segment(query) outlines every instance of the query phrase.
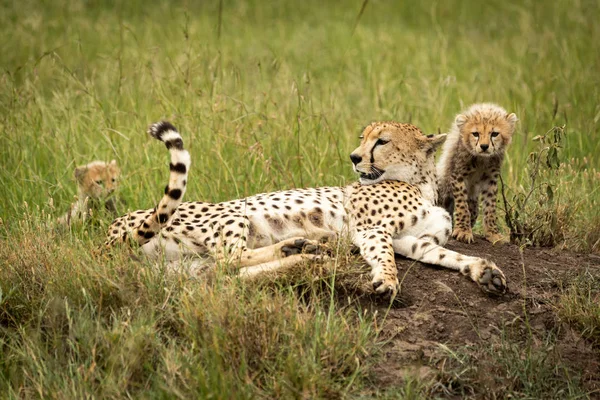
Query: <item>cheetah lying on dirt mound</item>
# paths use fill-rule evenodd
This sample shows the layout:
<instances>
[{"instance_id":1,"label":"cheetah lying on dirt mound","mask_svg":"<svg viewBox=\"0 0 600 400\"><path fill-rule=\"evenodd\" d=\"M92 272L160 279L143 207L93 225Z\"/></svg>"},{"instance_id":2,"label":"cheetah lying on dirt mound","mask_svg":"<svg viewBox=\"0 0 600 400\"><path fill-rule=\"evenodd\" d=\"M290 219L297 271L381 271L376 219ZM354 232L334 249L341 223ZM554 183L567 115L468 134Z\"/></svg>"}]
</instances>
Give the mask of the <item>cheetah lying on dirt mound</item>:
<instances>
[{"instance_id":1,"label":"cheetah lying on dirt mound","mask_svg":"<svg viewBox=\"0 0 600 400\"><path fill-rule=\"evenodd\" d=\"M506 291L505 277L493 262L482 258L465 256L443 248L451 234L452 224L449 214L442 208L433 206L437 196L437 181L434 162L435 149L445 141L445 135L426 137L416 126L391 122L375 122L366 127L361 135L361 144L350 156L360 181L345 187L325 187L279 191L216 204L204 202L181 202L186 189L190 157L176 128L166 121L150 125L149 133L155 138L164 142L171 155L170 178L164 196L155 209L136 211L116 219L109 228L106 247L132 239L151 257L161 256L172 262L190 259L215 262L228 260L239 266L239 276L247 277L291 266L306 260L323 258L322 254L306 254L319 248L318 238L347 234L371 268L372 282L375 292L395 295L399 287L394 252L415 260L456 270L469 277L487 292L502 293Z\"/></svg>"}]
</instances>

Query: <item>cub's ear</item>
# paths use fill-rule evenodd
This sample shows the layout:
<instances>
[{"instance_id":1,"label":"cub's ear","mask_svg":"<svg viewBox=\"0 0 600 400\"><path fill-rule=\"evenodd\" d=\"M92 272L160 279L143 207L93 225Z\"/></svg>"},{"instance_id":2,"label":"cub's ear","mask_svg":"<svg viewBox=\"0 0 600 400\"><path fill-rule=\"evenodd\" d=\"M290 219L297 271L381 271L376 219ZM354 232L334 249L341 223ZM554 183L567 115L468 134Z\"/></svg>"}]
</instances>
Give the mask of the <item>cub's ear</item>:
<instances>
[{"instance_id":1,"label":"cub's ear","mask_svg":"<svg viewBox=\"0 0 600 400\"><path fill-rule=\"evenodd\" d=\"M74 176L77 181L80 182L83 180L83 176L84 177L87 170L87 166L79 166L81 167L76 167L74 171Z\"/></svg>"},{"instance_id":2,"label":"cub's ear","mask_svg":"<svg viewBox=\"0 0 600 400\"><path fill-rule=\"evenodd\" d=\"M510 113L510 114L506 116L506 120L513 126L515 125L518 120L518 119L515 113Z\"/></svg>"},{"instance_id":3,"label":"cub's ear","mask_svg":"<svg viewBox=\"0 0 600 400\"><path fill-rule=\"evenodd\" d=\"M112 160L111 160L109 164L112 165L116 166L117 164L116 160L114 159Z\"/></svg>"},{"instance_id":4,"label":"cub's ear","mask_svg":"<svg viewBox=\"0 0 600 400\"><path fill-rule=\"evenodd\" d=\"M460 114L456 116L455 121L456 125L460 128L461 127L467 122L467 118L465 115L461 114Z\"/></svg>"}]
</instances>

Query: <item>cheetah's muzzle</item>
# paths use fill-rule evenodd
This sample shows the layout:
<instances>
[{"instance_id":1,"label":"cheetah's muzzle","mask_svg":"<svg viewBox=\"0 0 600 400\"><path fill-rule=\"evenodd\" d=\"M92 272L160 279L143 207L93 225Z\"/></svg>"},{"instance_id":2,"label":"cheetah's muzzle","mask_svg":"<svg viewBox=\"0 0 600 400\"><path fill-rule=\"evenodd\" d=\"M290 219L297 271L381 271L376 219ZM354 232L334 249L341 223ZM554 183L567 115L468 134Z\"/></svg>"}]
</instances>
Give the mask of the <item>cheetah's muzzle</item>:
<instances>
[{"instance_id":1,"label":"cheetah's muzzle","mask_svg":"<svg viewBox=\"0 0 600 400\"><path fill-rule=\"evenodd\" d=\"M372 172L367 174L368 173L359 172L360 175L359 175L361 179L368 180L375 180L382 176L383 175L385 171L382 170L376 167L371 167Z\"/></svg>"}]
</instances>

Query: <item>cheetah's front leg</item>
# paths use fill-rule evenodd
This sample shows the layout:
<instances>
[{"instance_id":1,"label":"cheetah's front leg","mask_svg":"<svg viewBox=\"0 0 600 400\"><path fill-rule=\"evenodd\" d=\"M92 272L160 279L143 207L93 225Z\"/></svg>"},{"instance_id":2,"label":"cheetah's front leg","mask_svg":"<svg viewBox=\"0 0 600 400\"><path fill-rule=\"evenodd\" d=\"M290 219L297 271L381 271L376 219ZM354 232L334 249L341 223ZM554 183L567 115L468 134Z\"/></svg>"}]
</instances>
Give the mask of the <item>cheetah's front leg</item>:
<instances>
[{"instance_id":1,"label":"cheetah's front leg","mask_svg":"<svg viewBox=\"0 0 600 400\"><path fill-rule=\"evenodd\" d=\"M505 276L499 268L492 262L482 258L466 256L444 248L424 239L420 239L413 236L406 236L399 239L393 239L394 252L418 261L430 264L443 266L458 271L467 276L480 285L483 290L490 293L499 294L505 293L507 289Z\"/></svg>"},{"instance_id":2,"label":"cheetah's front leg","mask_svg":"<svg viewBox=\"0 0 600 400\"><path fill-rule=\"evenodd\" d=\"M453 237L462 242L470 243L474 242L471 225L471 217L468 202L468 195L466 185L464 179L461 177L456 177L452 176L452 187L455 205L454 212L454 229L452 233Z\"/></svg>"},{"instance_id":3,"label":"cheetah's front leg","mask_svg":"<svg viewBox=\"0 0 600 400\"><path fill-rule=\"evenodd\" d=\"M397 275L397 269L394 256L394 250L392 242L392 235L381 229L377 229L356 232L354 236L354 243L359 249L362 256L371 267L372 282L374 290L379 294L389 293L394 297L399 289L399 283Z\"/></svg>"},{"instance_id":4,"label":"cheetah's front leg","mask_svg":"<svg viewBox=\"0 0 600 400\"><path fill-rule=\"evenodd\" d=\"M482 196L484 205L484 211L483 226L486 240L492 243L502 242L506 242L506 239L498 232L496 217L497 193L498 188L497 185L497 180L500 172L496 171L487 182L487 188L482 192Z\"/></svg>"}]
</instances>

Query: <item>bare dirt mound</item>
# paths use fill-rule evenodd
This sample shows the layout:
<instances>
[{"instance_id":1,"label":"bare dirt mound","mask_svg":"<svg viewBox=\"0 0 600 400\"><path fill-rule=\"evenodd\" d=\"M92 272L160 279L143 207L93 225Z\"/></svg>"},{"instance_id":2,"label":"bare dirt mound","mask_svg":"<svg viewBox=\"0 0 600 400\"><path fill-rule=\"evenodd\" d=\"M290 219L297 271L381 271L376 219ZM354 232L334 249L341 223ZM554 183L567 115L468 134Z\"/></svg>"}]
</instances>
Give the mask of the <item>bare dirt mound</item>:
<instances>
[{"instance_id":1,"label":"bare dirt mound","mask_svg":"<svg viewBox=\"0 0 600 400\"><path fill-rule=\"evenodd\" d=\"M600 257L545 249L527 248L521 253L516 245L493 245L477 237L475 244L466 245L452 240L447 247L464 254L482 256L494 261L504 272L509 283L509 293L500 297L491 297L482 292L475 284L459 274L403 259L398 259L399 274L402 284L399 305L388 308L381 304L377 306L378 312L387 314L382 334L389 339L382 362L375 369L375 379L383 386L396 384L410 374L416 374L422 377L438 375L445 366L439 357L441 348L490 343L499 339L508 330L517 331L521 328L531 336L542 338L550 332L555 336L555 347L562 362L580 372L582 383L586 390L593 391L600 389L600 352L556 316L553 303L561 293L561 285L586 269L600 275Z\"/></svg>"}]
</instances>

